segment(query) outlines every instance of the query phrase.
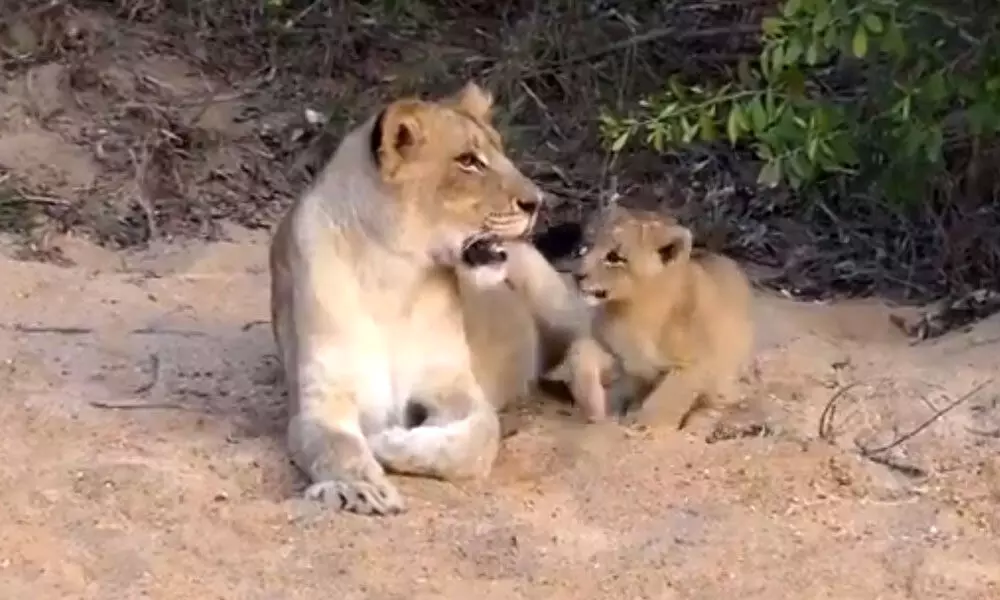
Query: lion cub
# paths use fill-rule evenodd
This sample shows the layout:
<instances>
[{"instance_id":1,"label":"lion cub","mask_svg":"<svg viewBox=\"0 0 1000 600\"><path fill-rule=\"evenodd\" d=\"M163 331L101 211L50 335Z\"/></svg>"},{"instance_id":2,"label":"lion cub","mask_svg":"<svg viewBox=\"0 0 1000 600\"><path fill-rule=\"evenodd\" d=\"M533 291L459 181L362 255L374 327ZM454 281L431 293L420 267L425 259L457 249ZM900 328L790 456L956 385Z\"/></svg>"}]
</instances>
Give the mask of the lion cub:
<instances>
[{"instance_id":1,"label":"lion cub","mask_svg":"<svg viewBox=\"0 0 1000 600\"><path fill-rule=\"evenodd\" d=\"M594 336L576 339L563 362L546 377L569 382L575 401L592 406L603 391L609 411L621 414L638 404L635 419L640 424L684 428L689 418L701 409L720 410L733 401L735 379L750 357L753 343L750 284L739 266L729 258L702 250L692 250L692 233L671 217L644 210L612 206L591 225L591 244L572 275L584 297L595 307Z\"/></svg>"}]
</instances>

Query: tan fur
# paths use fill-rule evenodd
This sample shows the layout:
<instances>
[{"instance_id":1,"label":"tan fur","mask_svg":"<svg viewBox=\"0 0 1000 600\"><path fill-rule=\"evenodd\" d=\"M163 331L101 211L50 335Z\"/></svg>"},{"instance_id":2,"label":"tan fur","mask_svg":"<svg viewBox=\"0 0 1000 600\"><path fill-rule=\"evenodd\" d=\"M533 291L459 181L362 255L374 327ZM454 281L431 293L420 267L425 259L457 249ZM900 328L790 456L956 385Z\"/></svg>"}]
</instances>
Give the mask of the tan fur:
<instances>
[{"instance_id":1,"label":"tan fur","mask_svg":"<svg viewBox=\"0 0 1000 600\"><path fill-rule=\"evenodd\" d=\"M305 495L355 513L384 514L403 511L404 501L384 471L450 479L487 476L499 446L498 408L526 391L538 375L544 353L561 352L546 348L547 339L565 345L580 333L563 330L581 323L579 298L528 243L511 241L505 270L468 268L461 263L461 248L471 239L488 233L509 241L524 235L532 226L543 194L510 161L490 120L492 98L471 82L457 95L435 101L400 99L347 135L311 189L292 206L275 231L270 252L272 324L289 390L288 446L293 460L311 479Z\"/></svg>"},{"instance_id":2,"label":"tan fur","mask_svg":"<svg viewBox=\"0 0 1000 600\"><path fill-rule=\"evenodd\" d=\"M590 247L574 273L581 291L597 309L594 326L594 339L585 337L575 341L564 363L552 372L558 377L568 378L578 386L573 396L590 404L602 402L601 394L613 383L625 383L625 389L650 388L635 416L639 423L681 428L700 409L723 409L736 400L733 389L736 378L749 359L753 343L753 326L750 312L752 295L748 279L736 263L727 257L705 251L692 251L692 233L670 216L613 205L594 225ZM602 390L593 385L595 369L602 374ZM617 392L610 402L621 401L622 392Z\"/></svg>"}]
</instances>

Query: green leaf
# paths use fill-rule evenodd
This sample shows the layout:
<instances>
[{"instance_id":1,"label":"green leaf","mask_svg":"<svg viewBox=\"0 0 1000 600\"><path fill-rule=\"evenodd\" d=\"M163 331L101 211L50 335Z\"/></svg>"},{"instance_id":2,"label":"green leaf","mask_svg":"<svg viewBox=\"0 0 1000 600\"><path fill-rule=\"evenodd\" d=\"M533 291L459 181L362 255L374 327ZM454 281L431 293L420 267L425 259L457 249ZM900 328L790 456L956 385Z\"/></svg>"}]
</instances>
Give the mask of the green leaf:
<instances>
[{"instance_id":1,"label":"green leaf","mask_svg":"<svg viewBox=\"0 0 1000 600\"><path fill-rule=\"evenodd\" d=\"M894 21L890 21L886 32L881 41L882 46L885 50L896 58L901 59L905 57L907 53L906 44L901 30Z\"/></svg>"},{"instance_id":2,"label":"green leaf","mask_svg":"<svg viewBox=\"0 0 1000 600\"><path fill-rule=\"evenodd\" d=\"M683 134L682 141L686 144L691 143L696 137L698 133L698 124L690 121L685 117L681 118L681 123Z\"/></svg>"},{"instance_id":3,"label":"green leaf","mask_svg":"<svg viewBox=\"0 0 1000 600\"><path fill-rule=\"evenodd\" d=\"M833 19L833 16L829 6L825 6L817 12L814 18L812 28L813 33L818 34L829 26Z\"/></svg>"},{"instance_id":4,"label":"green leaf","mask_svg":"<svg viewBox=\"0 0 1000 600\"><path fill-rule=\"evenodd\" d=\"M926 83L926 90L932 102L936 104L941 102L948 97L948 91L943 71L937 71L928 76Z\"/></svg>"},{"instance_id":5,"label":"green leaf","mask_svg":"<svg viewBox=\"0 0 1000 600\"><path fill-rule=\"evenodd\" d=\"M686 95L685 92L685 86L681 83L680 76L675 74L668 77L668 88L673 95L678 100L683 101Z\"/></svg>"},{"instance_id":6,"label":"green leaf","mask_svg":"<svg viewBox=\"0 0 1000 600\"><path fill-rule=\"evenodd\" d=\"M665 130L661 127L656 126L651 129L647 137L647 145L651 146L658 153L663 153L664 147Z\"/></svg>"},{"instance_id":7,"label":"green leaf","mask_svg":"<svg viewBox=\"0 0 1000 600\"><path fill-rule=\"evenodd\" d=\"M924 131L915 126L911 128L908 128L903 141L903 147L906 157L915 158L924 145L926 137Z\"/></svg>"},{"instance_id":8,"label":"green leaf","mask_svg":"<svg viewBox=\"0 0 1000 600\"><path fill-rule=\"evenodd\" d=\"M772 65L771 55L773 47L766 44L759 55L759 64L761 73L765 79L770 80L771 76L771 63Z\"/></svg>"},{"instance_id":9,"label":"green leaf","mask_svg":"<svg viewBox=\"0 0 1000 600\"><path fill-rule=\"evenodd\" d=\"M854 165L859 163L859 158L854 147L851 142L849 136L841 134L834 137L830 140L830 147L833 153L834 158L840 165L849 164Z\"/></svg>"},{"instance_id":10,"label":"green leaf","mask_svg":"<svg viewBox=\"0 0 1000 600\"><path fill-rule=\"evenodd\" d=\"M974 135L978 136L990 131L992 132L996 130L998 122L998 115L987 101L981 101L970 106L965 115L970 132Z\"/></svg>"},{"instance_id":11,"label":"green leaf","mask_svg":"<svg viewBox=\"0 0 1000 600\"><path fill-rule=\"evenodd\" d=\"M767 35L777 35L781 30L783 24L783 20L775 17L767 17L762 19L761 23L762 31Z\"/></svg>"},{"instance_id":12,"label":"green leaf","mask_svg":"<svg viewBox=\"0 0 1000 600\"><path fill-rule=\"evenodd\" d=\"M796 67L791 67L782 76L782 80L785 84L791 97L802 98L805 93L805 78L801 70Z\"/></svg>"},{"instance_id":13,"label":"green leaf","mask_svg":"<svg viewBox=\"0 0 1000 600\"><path fill-rule=\"evenodd\" d=\"M788 161L788 173L793 176L792 181L796 184L801 183L811 178L812 171L811 166L806 156L799 151L790 157Z\"/></svg>"},{"instance_id":14,"label":"green leaf","mask_svg":"<svg viewBox=\"0 0 1000 600\"><path fill-rule=\"evenodd\" d=\"M798 38L789 38L785 46L784 57L784 61L786 65L791 65L796 63L803 54L804 49L802 41Z\"/></svg>"},{"instance_id":15,"label":"green leaf","mask_svg":"<svg viewBox=\"0 0 1000 600\"><path fill-rule=\"evenodd\" d=\"M626 130L621 132L611 145L611 151L616 153L621 151L629 140L631 131Z\"/></svg>"},{"instance_id":16,"label":"green leaf","mask_svg":"<svg viewBox=\"0 0 1000 600\"><path fill-rule=\"evenodd\" d=\"M933 126L928 131L924 145L925 155L928 161L932 163L938 163L942 157L942 150L944 141L942 129L938 126Z\"/></svg>"},{"instance_id":17,"label":"green leaf","mask_svg":"<svg viewBox=\"0 0 1000 600\"><path fill-rule=\"evenodd\" d=\"M717 135L715 117L714 119L713 114L708 111L703 111L700 116L699 123L699 127L701 134L701 138L705 141L712 141L716 139Z\"/></svg>"},{"instance_id":18,"label":"green leaf","mask_svg":"<svg viewBox=\"0 0 1000 600\"><path fill-rule=\"evenodd\" d=\"M884 27L882 20L877 14L869 13L863 17L863 22L866 28L871 32L875 34L879 34L883 31Z\"/></svg>"},{"instance_id":19,"label":"green leaf","mask_svg":"<svg viewBox=\"0 0 1000 600\"><path fill-rule=\"evenodd\" d=\"M757 182L768 187L774 187L780 182L782 175L782 165L780 159L775 159L764 164L759 172Z\"/></svg>"},{"instance_id":20,"label":"green leaf","mask_svg":"<svg viewBox=\"0 0 1000 600\"><path fill-rule=\"evenodd\" d=\"M805 55L805 59L808 65L812 66L816 65L819 59L820 49L820 42L818 38L815 38L807 49Z\"/></svg>"},{"instance_id":21,"label":"green leaf","mask_svg":"<svg viewBox=\"0 0 1000 600\"><path fill-rule=\"evenodd\" d=\"M786 0L786 1L782 9L783 16L788 17L793 17L797 14L801 7L801 0Z\"/></svg>"},{"instance_id":22,"label":"green leaf","mask_svg":"<svg viewBox=\"0 0 1000 600\"><path fill-rule=\"evenodd\" d=\"M839 165L835 159L833 150L829 144L824 141L820 141L818 151L814 160L818 167L824 171L831 171L836 169Z\"/></svg>"},{"instance_id":23,"label":"green leaf","mask_svg":"<svg viewBox=\"0 0 1000 600\"><path fill-rule=\"evenodd\" d=\"M741 107L737 104L734 103L731 108L727 119L726 130L728 139L732 145L735 145L744 129L743 124L743 117L741 113Z\"/></svg>"},{"instance_id":24,"label":"green leaf","mask_svg":"<svg viewBox=\"0 0 1000 600\"><path fill-rule=\"evenodd\" d=\"M838 46L839 28L835 27L831 27L826 30L823 37L823 43L826 48L834 48Z\"/></svg>"},{"instance_id":25,"label":"green leaf","mask_svg":"<svg viewBox=\"0 0 1000 600\"><path fill-rule=\"evenodd\" d=\"M782 70L785 64L785 52L783 46L776 46L771 53L771 75L773 76L779 74Z\"/></svg>"},{"instance_id":26,"label":"green leaf","mask_svg":"<svg viewBox=\"0 0 1000 600\"><path fill-rule=\"evenodd\" d=\"M760 96L755 96L749 105L749 112L751 125L754 131L758 133L764 131L768 124L768 119Z\"/></svg>"},{"instance_id":27,"label":"green leaf","mask_svg":"<svg viewBox=\"0 0 1000 600\"><path fill-rule=\"evenodd\" d=\"M679 107L681 105L677 102L671 102L666 104L657 115L657 119L662 121L668 119Z\"/></svg>"},{"instance_id":28,"label":"green leaf","mask_svg":"<svg viewBox=\"0 0 1000 600\"><path fill-rule=\"evenodd\" d=\"M738 79L741 84L748 85L754 83L754 78L748 61L745 57L741 57L737 65L737 73Z\"/></svg>"},{"instance_id":29,"label":"green leaf","mask_svg":"<svg viewBox=\"0 0 1000 600\"><path fill-rule=\"evenodd\" d=\"M859 25L856 29L852 41L852 51L855 57L862 59L867 55L868 47L868 35L864 27Z\"/></svg>"}]
</instances>

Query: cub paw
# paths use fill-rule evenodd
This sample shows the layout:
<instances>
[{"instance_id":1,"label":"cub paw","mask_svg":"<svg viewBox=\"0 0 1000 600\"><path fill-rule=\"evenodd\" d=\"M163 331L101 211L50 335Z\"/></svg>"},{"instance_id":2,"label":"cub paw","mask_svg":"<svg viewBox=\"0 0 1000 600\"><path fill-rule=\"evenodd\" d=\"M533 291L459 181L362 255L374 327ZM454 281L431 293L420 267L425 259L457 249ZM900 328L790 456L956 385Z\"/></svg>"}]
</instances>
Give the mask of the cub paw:
<instances>
[{"instance_id":1,"label":"cub paw","mask_svg":"<svg viewBox=\"0 0 1000 600\"><path fill-rule=\"evenodd\" d=\"M469 239L461 251L461 261L457 268L459 275L474 287L481 289L494 287L503 283L507 277L507 264L508 254L502 243L498 238L491 236L479 236Z\"/></svg>"},{"instance_id":2,"label":"cub paw","mask_svg":"<svg viewBox=\"0 0 1000 600\"><path fill-rule=\"evenodd\" d=\"M497 265L503 264L507 259L507 252L499 238L492 236L478 236L469 239L462 249L461 260L467 266L472 268Z\"/></svg>"},{"instance_id":3,"label":"cub paw","mask_svg":"<svg viewBox=\"0 0 1000 600\"><path fill-rule=\"evenodd\" d=\"M319 502L334 509L360 514L381 516L401 513L405 511L405 504L400 493L388 480L377 482L358 480L327 480L314 483L305 490L304 497L308 500Z\"/></svg>"}]
</instances>

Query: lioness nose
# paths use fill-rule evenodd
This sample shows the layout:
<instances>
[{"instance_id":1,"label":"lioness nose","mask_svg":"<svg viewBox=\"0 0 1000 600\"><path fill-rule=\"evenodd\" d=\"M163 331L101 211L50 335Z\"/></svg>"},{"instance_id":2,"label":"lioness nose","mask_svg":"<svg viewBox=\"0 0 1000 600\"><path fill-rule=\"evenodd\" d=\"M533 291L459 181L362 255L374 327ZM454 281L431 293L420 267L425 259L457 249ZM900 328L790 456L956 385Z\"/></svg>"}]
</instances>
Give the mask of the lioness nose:
<instances>
[{"instance_id":1,"label":"lioness nose","mask_svg":"<svg viewBox=\"0 0 1000 600\"><path fill-rule=\"evenodd\" d=\"M583 274L579 273L573 273L573 278L576 284L579 284L583 281L585 277Z\"/></svg>"}]
</instances>

